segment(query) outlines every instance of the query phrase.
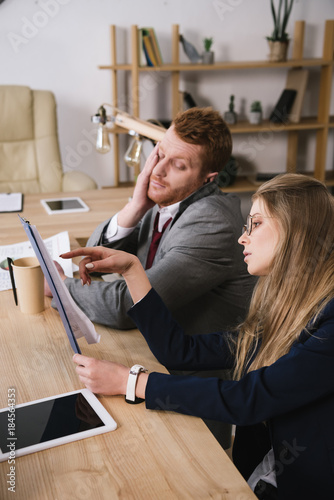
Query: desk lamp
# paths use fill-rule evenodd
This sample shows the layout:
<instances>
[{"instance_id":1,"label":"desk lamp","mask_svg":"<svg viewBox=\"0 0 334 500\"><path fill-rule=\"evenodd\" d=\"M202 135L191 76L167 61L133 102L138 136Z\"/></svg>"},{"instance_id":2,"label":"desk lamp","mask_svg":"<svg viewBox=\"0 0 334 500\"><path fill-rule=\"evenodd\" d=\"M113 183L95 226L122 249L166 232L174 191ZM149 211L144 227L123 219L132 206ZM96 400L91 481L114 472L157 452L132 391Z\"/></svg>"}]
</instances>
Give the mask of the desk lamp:
<instances>
[{"instance_id":1,"label":"desk lamp","mask_svg":"<svg viewBox=\"0 0 334 500\"><path fill-rule=\"evenodd\" d=\"M138 167L140 162L140 155L142 147L142 138L152 139L154 141L161 141L166 131L164 127L155 124L132 116L122 111L107 103L103 103L98 109L96 114L91 117L91 121L98 124L97 138L96 145L96 150L101 153L105 153L109 152L111 148L109 138L109 132L113 133L122 131L122 129L128 130L130 135L135 136L127 151L124 158L127 165ZM108 116L106 112L105 106L110 106L115 114ZM107 123L113 123L114 125L110 130L107 126Z\"/></svg>"}]
</instances>

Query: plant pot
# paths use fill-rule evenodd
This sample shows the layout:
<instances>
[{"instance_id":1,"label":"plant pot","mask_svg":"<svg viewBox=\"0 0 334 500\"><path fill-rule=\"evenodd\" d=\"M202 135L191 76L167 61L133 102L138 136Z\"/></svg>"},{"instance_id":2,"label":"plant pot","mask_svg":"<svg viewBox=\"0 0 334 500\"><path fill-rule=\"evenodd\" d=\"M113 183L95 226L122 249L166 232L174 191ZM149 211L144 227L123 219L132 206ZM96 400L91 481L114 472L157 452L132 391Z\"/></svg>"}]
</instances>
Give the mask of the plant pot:
<instances>
[{"instance_id":1,"label":"plant pot","mask_svg":"<svg viewBox=\"0 0 334 500\"><path fill-rule=\"evenodd\" d=\"M214 62L214 52L212 51L204 51L202 55L202 63L205 64L213 64Z\"/></svg>"},{"instance_id":2,"label":"plant pot","mask_svg":"<svg viewBox=\"0 0 334 500\"><path fill-rule=\"evenodd\" d=\"M289 43L289 41L284 42L268 40L269 48L270 48L270 52L268 57L270 62L279 62L286 61L287 59L287 54Z\"/></svg>"},{"instance_id":3,"label":"plant pot","mask_svg":"<svg viewBox=\"0 0 334 500\"><path fill-rule=\"evenodd\" d=\"M250 113L249 122L252 124L260 124L262 121L262 112L260 111L257 112L253 111L251 112Z\"/></svg>"}]
</instances>

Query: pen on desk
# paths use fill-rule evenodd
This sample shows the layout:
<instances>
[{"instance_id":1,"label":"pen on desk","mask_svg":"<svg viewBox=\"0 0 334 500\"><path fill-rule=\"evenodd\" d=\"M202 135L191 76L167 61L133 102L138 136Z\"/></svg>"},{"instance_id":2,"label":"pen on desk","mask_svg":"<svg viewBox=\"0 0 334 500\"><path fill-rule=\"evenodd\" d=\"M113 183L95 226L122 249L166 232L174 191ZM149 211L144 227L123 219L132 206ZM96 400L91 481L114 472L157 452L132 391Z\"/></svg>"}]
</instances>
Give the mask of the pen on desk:
<instances>
[{"instance_id":1,"label":"pen on desk","mask_svg":"<svg viewBox=\"0 0 334 500\"><path fill-rule=\"evenodd\" d=\"M17 306L18 304L16 290L15 282L14 277L12 266L12 262L13 262L11 258L7 257L7 259L9 271L11 281L13 292L15 303Z\"/></svg>"}]
</instances>

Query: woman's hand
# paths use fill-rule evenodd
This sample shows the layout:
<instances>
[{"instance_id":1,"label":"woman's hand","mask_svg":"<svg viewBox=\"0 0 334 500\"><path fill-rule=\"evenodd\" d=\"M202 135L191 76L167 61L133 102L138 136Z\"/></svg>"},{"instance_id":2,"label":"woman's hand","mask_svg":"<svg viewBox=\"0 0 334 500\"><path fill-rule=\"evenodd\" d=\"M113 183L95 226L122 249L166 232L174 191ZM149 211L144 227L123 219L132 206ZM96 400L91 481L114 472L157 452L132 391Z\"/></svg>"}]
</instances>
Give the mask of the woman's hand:
<instances>
[{"instance_id":1,"label":"woman's hand","mask_svg":"<svg viewBox=\"0 0 334 500\"><path fill-rule=\"evenodd\" d=\"M61 257L65 259L72 258L79 256L84 256L79 265L79 269L80 277L84 285L85 283L90 284L91 280L89 273L92 272L117 273L123 275L135 264L140 264L137 257L131 254L121 251L111 249L102 246L90 247L81 248L62 254Z\"/></svg>"},{"instance_id":2,"label":"woman's hand","mask_svg":"<svg viewBox=\"0 0 334 500\"><path fill-rule=\"evenodd\" d=\"M77 364L76 371L78 373L80 381L92 392L96 394L107 395L125 395L129 373L129 368L121 364L103 360L99 360L78 354L73 355L73 361ZM141 373L138 379L136 390L136 397L145 398L145 391L148 375L145 373Z\"/></svg>"},{"instance_id":3,"label":"woman's hand","mask_svg":"<svg viewBox=\"0 0 334 500\"><path fill-rule=\"evenodd\" d=\"M150 283L142 266L139 260L136 256L123 251L115 250L101 246L96 247L89 247L81 248L62 254L61 257L65 259L80 256L84 256L79 265L79 273L83 285L91 283L90 272L118 273L124 276L134 303L143 298L151 288Z\"/></svg>"},{"instance_id":4,"label":"woman's hand","mask_svg":"<svg viewBox=\"0 0 334 500\"><path fill-rule=\"evenodd\" d=\"M109 361L104 361L88 357L81 354L75 354L73 357L73 362L77 364L76 371L81 381L88 389L96 394L115 395L126 393L126 387L130 369L123 365Z\"/></svg>"}]
</instances>

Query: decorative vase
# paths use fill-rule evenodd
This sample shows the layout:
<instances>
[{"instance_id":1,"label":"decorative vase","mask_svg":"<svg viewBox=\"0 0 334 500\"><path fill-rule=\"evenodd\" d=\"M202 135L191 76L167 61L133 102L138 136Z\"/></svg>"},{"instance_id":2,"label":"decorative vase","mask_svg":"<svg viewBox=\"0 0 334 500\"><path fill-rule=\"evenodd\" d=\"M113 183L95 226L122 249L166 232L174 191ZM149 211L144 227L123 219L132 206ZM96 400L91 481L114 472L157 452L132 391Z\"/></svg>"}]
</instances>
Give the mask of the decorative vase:
<instances>
[{"instance_id":1,"label":"decorative vase","mask_svg":"<svg viewBox=\"0 0 334 500\"><path fill-rule=\"evenodd\" d=\"M213 64L214 62L214 52L212 51L204 51L202 55L202 63L205 64Z\"/></svg>"},{"instance_id":2,"label":"decorative vase","mask_svg":"<svg viewBox=\"0 0 334 500\"><path fill-rule=\"evenodd\" d=\"M250 113L249 122L252 124L260 124L262 121L262 112L260 111L251 111Z\"/></svg>"},{"instance_id":3,"label":"decorative vase","mask_svg":"<svg viewBox=\"0 0 334 500\"><path fill-rule=\"evenodd\" d=\"M274 62L279 62L286 61L287 59L287 54L289 43L289 41L281 42L283 41L276 41L268 40L270 51L268 58L269 56L269 61Z\"/></svg>"},{"instance_id":4,"label":"decorative vase","mask_svg":"<svg viewBox=\"0 0 334 500\"><path fill-rule=\"evenodd\" d=\"M237 114L233 111L228 111L224 113L224 119L227 124L231 124L232 125L237 123Z\"/></svg>"}]
</instances>

